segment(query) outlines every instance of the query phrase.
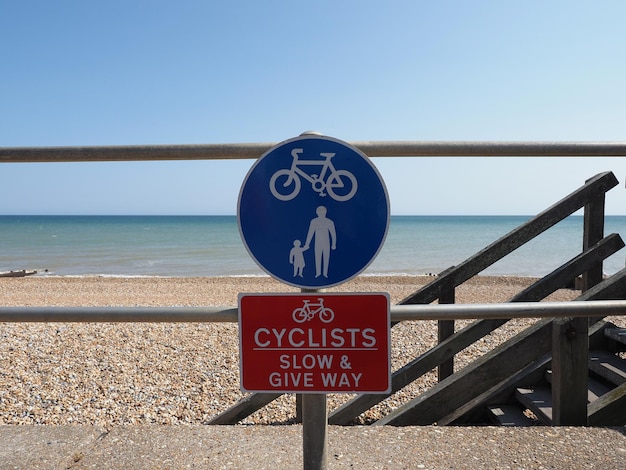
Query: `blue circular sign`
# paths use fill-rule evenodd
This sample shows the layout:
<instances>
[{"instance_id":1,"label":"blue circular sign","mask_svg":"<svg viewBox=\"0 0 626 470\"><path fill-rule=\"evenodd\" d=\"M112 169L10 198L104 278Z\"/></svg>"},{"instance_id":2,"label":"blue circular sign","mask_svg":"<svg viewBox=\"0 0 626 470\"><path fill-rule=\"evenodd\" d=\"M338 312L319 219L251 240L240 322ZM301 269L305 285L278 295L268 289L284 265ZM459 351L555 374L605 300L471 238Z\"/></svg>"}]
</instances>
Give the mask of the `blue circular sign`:
<instances>
[{"instance_id":1,"label":"blue circular sign","mask_svg":"<svg viewBox=\"0 0 626 470\"><path fill-rule=\"evenodd\" d=\"M256 161L243 182L238 201L238 221L241 237L248 251L257 264L270 275L287 284L308 289L319 289L336 285L355 277L372 262L382 247L388 230L390 211L386 188L378 171L366 156L356 148L339 140L323 136L304 135L283 142L272 148Z\"/></svg>"}]
</instances>

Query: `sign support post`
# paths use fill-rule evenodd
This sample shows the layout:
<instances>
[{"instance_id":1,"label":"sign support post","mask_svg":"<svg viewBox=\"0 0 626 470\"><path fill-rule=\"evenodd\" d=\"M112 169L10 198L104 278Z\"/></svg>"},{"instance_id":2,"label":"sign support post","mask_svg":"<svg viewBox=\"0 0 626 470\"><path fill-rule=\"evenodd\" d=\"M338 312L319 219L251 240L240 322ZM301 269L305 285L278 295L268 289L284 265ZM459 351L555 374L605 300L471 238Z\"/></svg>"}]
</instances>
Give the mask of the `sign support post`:
<instances>
[{"instance_id":1,"label":"sign support post","mask_svg":"<svg viewBox=\"0 0 626 470\"><path fill-rule=\"evenodd\" d=\"M304 470L325 470L327 466L328 430L327 394L323 393L302 394L303 453L303 466Z\"/></svg>"},{"instance_id":2,"label":"sign support post","mask_svg":"<svg viewBox=\"0 0 626 470\"><path fill-rule=\"evenodd\" d=\"M326 470L328 463L327 459L328 441L328 425L327 394L323 393L313 394L306 394L301 394L303 437L303 470ZM311 293L322 292L322 289L311 289L301 288L301 293Z\"/></svg>"}]
</instances>

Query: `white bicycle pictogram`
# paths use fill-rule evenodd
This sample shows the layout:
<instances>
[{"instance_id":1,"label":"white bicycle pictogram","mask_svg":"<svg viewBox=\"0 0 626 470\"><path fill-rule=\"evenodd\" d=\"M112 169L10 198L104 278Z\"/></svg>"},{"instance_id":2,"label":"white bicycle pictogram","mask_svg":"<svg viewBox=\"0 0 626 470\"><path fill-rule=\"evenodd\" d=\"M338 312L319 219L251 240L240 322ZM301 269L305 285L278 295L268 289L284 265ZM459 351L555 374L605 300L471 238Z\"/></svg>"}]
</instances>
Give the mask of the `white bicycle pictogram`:
<instances>
[{"instance_id":1,"label":"white bicycle pictogram","mask_svg":"<svg viewBox=\"0 0 626 470\"><path fill-rule=\"evenodd\" d=\"M317 315L319 315L320 320L325 323L329 323L333 321L334 317L334 313L332 309L324 306L323 302L324 298L318 298L319 303L310 303L310 300L303 300L303 306L295 309L292 313L292 317L295 322L301 323L312 320Z\"/></svg>"},{"instance_id":2,"label":"white bicycle pictogram","mask_svg":"<svg viewBox=\"0 0 626 470\"><path fill-rule=\"evenodd\" d=\"M291 151L293 160L290 168L276 171L272 176L269 183L271 193L279 200L288 201L294 198L299 194L301 187L301 177L310 182L313 190L323 197L327 194L336 201L343 202L352 198L357 190L357 181L354 175L346 170L336 170L331 160L335 153L319 153L325 160L300 160L299 155L304 151L300 147ZM320 174L309 174L302 170L301 166L321 166Z\"/></svg>"}]
</instances>

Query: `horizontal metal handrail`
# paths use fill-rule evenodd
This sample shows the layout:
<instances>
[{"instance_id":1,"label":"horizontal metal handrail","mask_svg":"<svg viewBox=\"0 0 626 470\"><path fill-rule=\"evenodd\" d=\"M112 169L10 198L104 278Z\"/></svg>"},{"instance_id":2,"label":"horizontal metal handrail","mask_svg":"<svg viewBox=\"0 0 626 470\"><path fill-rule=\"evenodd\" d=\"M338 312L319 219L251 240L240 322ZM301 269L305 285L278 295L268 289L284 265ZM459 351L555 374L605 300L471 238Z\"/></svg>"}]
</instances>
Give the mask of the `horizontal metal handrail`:
<instances>
[{"instance_id":1,"label":"horizontal metal handrail","mask_svg":"<svg viewBox=\"0 0 626 470\"><path fill-rule=\"evenodd\" d=\"M276 143L234 143L228 144L141 145L115 146L70 146L48 147L0 147L0 163L37 162L72 162L192 160L256 159L272 147ZM626 142L603 142L513 141L507 142L487 141L358 141L351 143L370 157L471 156L626 156Z\"/></svg>"},{"instance_id":2,"label":"horizontal metal handrail","mask_svg":"<svg viewBox=\"0 0 626 470\"><path fill-rule=\"evenodd\" d=\"M217 306L219 307L0 307L0 322L92 322L96 323L111 322L174 323L179 322L183 323L198 322L238 322L238 309L234 307Z\"/></svg>"},{"instance_id":3,"label":"horizontal metal handrail","mask_svg":"<svg viewBox=\"0 0 626 470\"><path fill-rule=\"evenodd\" d=\"M483 304L435 304L395 305L390 308L391 321L486 319L533 318L598 317L626 315L626 300L600 300L594 301L493 303ZM238 322L238 309L234 307L0 307L0 322L83 322L87 323L116 322L164 322L168 323L185 322Z\"/></svg>"}]
</instances>

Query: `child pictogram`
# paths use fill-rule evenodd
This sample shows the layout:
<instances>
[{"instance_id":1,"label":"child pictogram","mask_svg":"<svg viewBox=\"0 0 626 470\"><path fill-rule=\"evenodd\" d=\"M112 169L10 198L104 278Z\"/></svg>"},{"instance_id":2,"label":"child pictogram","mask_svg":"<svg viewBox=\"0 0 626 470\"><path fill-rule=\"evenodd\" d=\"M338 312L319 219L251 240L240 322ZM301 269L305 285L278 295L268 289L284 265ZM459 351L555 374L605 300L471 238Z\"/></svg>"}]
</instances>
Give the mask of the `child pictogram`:
<instances>
[{"instance_id":1,"label":"child pictogram","mask_svg":"<svg viewBox=\"0 0 626 470\"><path fill-rule=\"evenodd\" d=\"M305 248L301 246L300 240L295 240L293 243L293 247L290 251L289 260L290 264L292 264L294 269L293 273L293 277L300 276L298 277L303 277L303 270L305 266L305 261L303 253L305 250Z\"/></svg>"}]
</instances>

